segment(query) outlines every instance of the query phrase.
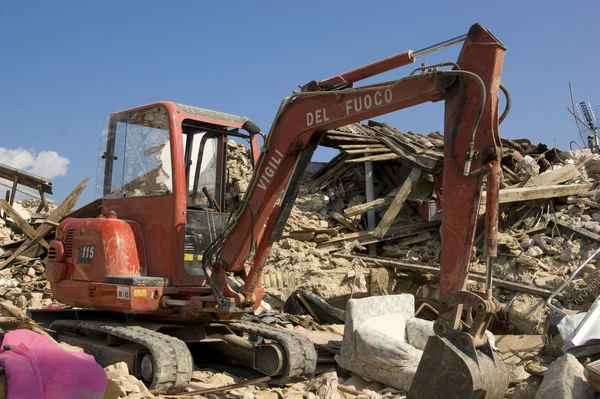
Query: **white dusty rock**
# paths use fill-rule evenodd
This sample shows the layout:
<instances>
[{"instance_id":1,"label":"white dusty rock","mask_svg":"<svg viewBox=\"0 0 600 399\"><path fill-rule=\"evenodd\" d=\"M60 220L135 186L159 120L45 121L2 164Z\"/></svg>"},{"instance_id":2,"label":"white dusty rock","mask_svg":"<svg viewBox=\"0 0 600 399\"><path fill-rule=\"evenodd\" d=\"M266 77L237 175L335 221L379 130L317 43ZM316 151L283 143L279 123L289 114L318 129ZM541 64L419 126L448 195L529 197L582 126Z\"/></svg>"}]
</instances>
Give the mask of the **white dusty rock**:
<instances>
[{"instance_id":1,"label":"white dusty rock","mask_svg":"<svg viewBox=\"0 0 600 399\"><path fill-rule=\"evenodd\" d=\"M340 399L344 399L344 395L337 389L338 385L338 377L336 371L331 371L323 374L309 383L307 390L316 394L320 398Z\"/></svg>"},{"instance_id":2,"label":"white dusty rock","mask_svg":"<svg viewBox=\"0 0 600 399\"><path fill-rule=\"evenodd\" d=\"M516 385L513 392L508 399L535 399L537 393L540 387L540 383L537 376L537 378L532 378L528 380L522 382Z\"/></svg>"},{"instance_id":3,"label":"white dusty rock","mask_svg":"<svg viewBox=\"0 0 600 399\"><path fill-rule=\"evenodd\" d=\"M128 367L125 362L121 362L105 367L104 369L108 378L111 379L115 379L121 376L130 374L129 373Z\"/></svg>"},{"instance_id":4,"label":"white dusty rock","mask_svg":"<svg viewBox=\"0 0 600 399\"><path fill-rule=\"evenodd\" d=\"M121 397L125 397L129 398L134 397L141 399L144 398L152 398L154 397L143 383L133 376L129 374L128 365L124 362L120 362L104 368L108 379L113 380L118 386L121 391Z\"/></svg>"},{"instance_id":5,"label":"white dusty rock","mask_svg":"<svg viewBox=\"0 0 600 399\"><path fill-rule=\"evenodd\" d=\"M83 353L84 352L83 348L75 346L73 346L65 342L59 342L59 345L64 349L71 352L79 352Z\"/></svg>"},{"instance_id":6,"label":"white dusty rock","mask_svg":"<svg viewBox=\"0 0 600 399\"><path fill-rule=\"evenodd\" d=\"M541 385L534 399L561 399L565 398L582 399L595 399L595 389L588 384L584 374L584 368L572 354L565 354L552 363L545 374Z\"/></svg>"},{"instance_id":7,"label":"white dusty rock","mask_svg":"<svg viewBox=\"0 0 600 399\"><path fill-rule=\"evenodd\" d=\"M525 369L524 365L520 365L515 367L511 367L510 372L510 383L512 384L516 384L522 382L526 380L531 376Z\"/></svg>"},{"instance_id":8,"label":"white dusty rock","mask_svg":"<svg viewBox=\"0 0 600 399\"><path fill-rule=\"evenodd\" d=\"M539 172L540 168L536 161L530 156L526 154L517 164L517 168L518 170L522 170L527 173L533 177L539 175Z\"/></svg>"},{"instance_id":9,"label":"white dusty rock","mask_svg":"<svg viewBox=\"0 0 600 399\"><path fill-rule=\"evenodd\" d=\"M565 246L564 250L560 256L559 259L563 261L568 262L573 261L580 258L581 248L581 244L577 241L565 241Z\"/></svg>"},{"instance_id":10,"label":"white dusty rock","mask_svg":"<svg viewBox=\"0 0 600 399\"><path fill-rule=\"evenodd\" d=\"M509 320L522 334L541 334L543 331L543 326L547 310L543 298L525 294L519 294L514 300L510 306L509 313Z\"/></svg>"},{"instance_id":11,"label":"white dusty rock","mask_svg":"<svg viewBox=\"0 0 600 399\"><path fill-rule=\"evenodd\" d=\"M541 248L537 246L533 246L525 251L525 255L530 256L536 258L542 256L544 252Z\"/></svg>"}]
</instances>

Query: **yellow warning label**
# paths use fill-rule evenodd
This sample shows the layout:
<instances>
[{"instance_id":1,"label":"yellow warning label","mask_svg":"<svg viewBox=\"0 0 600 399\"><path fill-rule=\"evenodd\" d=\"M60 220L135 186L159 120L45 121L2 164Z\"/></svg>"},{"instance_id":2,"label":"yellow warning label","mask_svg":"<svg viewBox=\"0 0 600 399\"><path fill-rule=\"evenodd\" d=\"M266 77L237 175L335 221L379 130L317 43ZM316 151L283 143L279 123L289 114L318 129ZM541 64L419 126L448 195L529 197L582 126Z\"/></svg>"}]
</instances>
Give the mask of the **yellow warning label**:
<instances>
[{"instance_id":1,"label":"yellow warning label","mask_svg":"<svg viewBox=\"0 0 600 399\"><path fill-rule=\"evenodd\" d=\"M133 296L136 297L146 297L147 295L147 289L134 289Z\"/></svg>"},{"instance_id":2,"label":"yellow warning label","mask_svg":"<svg viewBox=\"0 0 600 399\"><path fill-rule=\"evenodd\" d=\"M189 253L185 253L184 256L184 261L194 261L193 254ZM198 260L202 260L202 255L198 255Z\"/></svg>"}]
</instances>

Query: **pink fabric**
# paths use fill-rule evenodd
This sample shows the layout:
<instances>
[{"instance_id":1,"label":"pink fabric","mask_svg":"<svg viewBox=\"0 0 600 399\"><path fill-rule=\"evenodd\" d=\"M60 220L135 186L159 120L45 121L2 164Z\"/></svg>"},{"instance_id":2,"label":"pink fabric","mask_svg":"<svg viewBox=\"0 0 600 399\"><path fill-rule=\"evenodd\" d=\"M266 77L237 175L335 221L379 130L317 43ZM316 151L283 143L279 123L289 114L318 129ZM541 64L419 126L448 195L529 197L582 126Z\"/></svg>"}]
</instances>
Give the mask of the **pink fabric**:
<instances>
[{"instance_id":1,"label":"pink fabric","mask_svg":"<svg viewBox=\"0 0 600 399\"><path fill-rule=\"evenodd\" d=\"M107 384L106 374L101 366L97 364L93 356L83 353L69 352L47 337L28 330L15 330L5 334L0 351L0 363L4 368L7 376L8 394L7 399L80 399L103 399ZM18 347L11 350L3 350L4 345L14 345Z\"/></svg>"}]
</instances>

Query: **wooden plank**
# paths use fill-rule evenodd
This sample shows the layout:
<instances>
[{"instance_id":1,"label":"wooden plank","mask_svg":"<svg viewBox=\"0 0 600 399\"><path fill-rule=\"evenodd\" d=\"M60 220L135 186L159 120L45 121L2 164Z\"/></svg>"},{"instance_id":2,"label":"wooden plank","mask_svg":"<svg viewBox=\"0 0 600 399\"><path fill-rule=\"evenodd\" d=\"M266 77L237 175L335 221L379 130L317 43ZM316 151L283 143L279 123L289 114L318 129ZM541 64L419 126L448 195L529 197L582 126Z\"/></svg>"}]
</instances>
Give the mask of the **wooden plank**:
<instances>
[{"instance_id":1,"label":"wooden plank","mask_svg":"<svg viewBox=\"0 0 600 399\"><path fill-rule=\"evenodd\" d=\"M2 199L0 199L0 206L25 234L35 241L37 240L41 245L47 249L49 246L47 242L43 238L38 236L37 232L19 215L9 203Z\"/></svg>"},{"instance_id":2,"label":"wooden plank","mask_svg":"<svg viewBox=\"0 0 600 399\"><path fill-rule=\"evenodd\" d=\"M396 239L418 234L428 231L438 229L440 225L440 221L433 221L431 222L421 222L398 226L394 226L389 229L386 236L382 238L372 236L371 232L365 231L347 234L318 244L316 248L327 251L336 251L344 242L357 240L362 244L368 244Z\"/></svg>"},{"instance_id":3,"label":"wooden plank","mask_svg":"<svg viewBox=\"0 0 600 399\"><path fill-rule=\"evenodd\" d=\"M342 141L360 143L378 143L380 142L376 139L359 137L351 137L341 136L327 135L327 138L332 139L330 140Z\"/></svg>"},{"instance_id":4,"label":"wooden plank","mask_svg":"<svg viewBox=\"0 0 600 399\"><path fill-rule=\"evenodd\" d=\"M370 156L359 158L350 159L345 161L345 162L350 163L360 163L368 161L378 161L391 160L400 159L400 156L397 155L392 153L393 154L387 154Z\"/></svg>"},{"instance_id":5,"label":"wooden plank","mask_svg":"<svg viewBox=\"0 0 600 399\"><path fill-rule=\"evenodd\" d=\"M0 163L0 178L8 180L14 182L15 178L18 178L18 184L24 186L31 187L29 188L37 189L38 185L41 184L45 193L52 195L52 186L53 180L42 177L10 166L5 164Z\"/></svg>"},{"instance_id":6,"label":"wooden plank","mask_svg":"<svg viewBox=\"0 0 600 399\"><path fill-rule=\"evenodd\" d=\"M349 217L355 216L361 214L370 210L378 210L383 209L387 207L392 203L393 199L397 194L401 187L400 185L393 190L387 194L383 197L378 198L372 201L362 204L360 204L347 208L343 211L346 216Z\"/></svg>"},{"instance_id":7,"label":"wooden plank","mask_svg":"<svg viewBox=\"0 0 600 399\"><path fill-rule=\"evenodd\" d=\"M349 137L356 138L354 137L365 138L372 138L371 136L364 134L359 133L361 132L350 132L339 130L332 130L327 133L328 136L334 135L339 136Z\"/></svg>"},{"instance_id":8,"label":"wooden plank","mask_svg":"<svg viewBox=\"0 0 600 399\"><path fill-rule=\"evenodd\" d=\"M12 185L11 192L10 196L9 203L11 206L14 205L15 196L16 196L17 189L19 178L18 174L17 176L16 174L13 179L13 183Z\"/></svg>"},{"instance_id":9,"label":"wooden plank","mask_svg":"<svg viewBox=\"0 0 600 399\"><path fill-rule=\"evenodd\" d=\"M40 204L36 211L36 212L40 212L43 208L45 211L45 212L49 212L49 207L46 199L41 185L38 185L40 197Z\"/></svg>"},{"instance_id":10,"label":"wooden plank","mask_svg":"<svg viewBox=\"0 0 600 399\"><path fill-rule=\"evenodd\" d=\"M331 255L333 255L348 259L360 259L365 262L380 266L395 268L417 272L426 273L439 274L440 270L439 266L426 265L413 262L403 262L398 260L379 257L374 257L362 255L354 255L340 252L336 252ZM532 285L503 279L494 276L493 282L494 286L502 287L507 289L536 295L547 298L551 295L552 291ZM485 274L469 272L468 278L474 281L485 282L486 278Z\"/></svg>"},{"instance_id":11,"label":"wooden plank","mask_svg":"<svg viewBox=\"0 0 600 399\"><path fill-rule=\"evenodd\" d=\"M539 186L537 187L555 185L564 183L572 179L579 177L581 174L578 169L577 166L569 164L557 169L546 172L534 177L530 178L525 187L530 187Z\"/></svg>"},{"instance_id":12,"label":"wooden plank","mask_svg":"<svg viewBox=\"0 0 600 399\"><path fill-rule=\"evenodd\" d=\"M18 188L17 187L17 191L37 199L40 199L40 196L30 191ZM9 188L13 186L8 184L7 184L1 181L0 180L0 185Z\"/></svg>"},{"instance_id":13,"label":"wooden plank","mask_svg":"<svg viewBox=\"0 0 600 399\"><path fill-rule=\"evenodd\" d=\"M511 180L518 181L520 180L518 175L516 174L505 165L502 165L502 170L509 176Z\"/></svg>"},{"instance_id":14,"label":"wooden plank","mask_svg":"<svg viewBox=\"0 0 600 399\"><path fill-rule=\"evenodd\" d=\"M315 236L315 232L313 231L293 231L295 232L286 233L282 235L282 238L292 238L296 240L303 241L311 241Z\"/></svg>"},{"instance_id":15,"label":"wooden plank","mask_svg":"<svg viewBox=\"0 0 600 399\"><path fill-rule=\"evenodd\" d=\"M347 228L351 231L354 232L358 232L359 230L352 222L347 219L342 215L336 212L330 212L330 217Z\"/></svg>"},{"instance_id":16,"label":"wooden plank","mask_svg":"<svg viewBox=\"0 0 600 399\"><path fill-rule=\"evenodd\" d=\"M551 226L553 224L558 226L561 231L564 230L577 234L585 238L598 242L600 242L600 235L596 233L589 231L589 230L577 227L571 224L566 223L562 221L556 221L552 220L548 222Z\"/></svg>"},{"instance_id":17,"label":"wooden plank","mask_svg":"<svg viewBox=\"0 0 600 399\"><path fill-rule=\"evenodd\" d=\"M412 189L420 177L422 172L420 168L413 168L409 175L400 187L398 192L392 201L389 207L386 211L380 222L374 230L373 229L372 236L381 238L384 237L391 225L402 208L406 200Z\"/></svg>"},{"instance_id":18,"label":"wooden plank","mask_svg":"<svg viewBox=\"0 0 600 399\"><path fill-rule=\"evenodd\" d=\"M367 144L348 144L344 145L339 145L340 148L345 149L349 149L364 148L369 149L382 148L386 148L384 145L380 144L371 144L373 145Z\"/></svg>"},{"instance_id":19,"label":"wooden plank","mask_svg":"<svg viewBox=\"0 0 600 399\"><path fill-rule=\"evenodd\" d=\"M56 222L60 222L67 213L71 210L78 200L86 185L89 179L86 177L65 199L47 218L48 221ZM14 260L19 255L29 248L29 246L36 242L33 240L27 239L18 249L13 252L13 254L0 265L0 270L4 268ZM39 237L43 237L55 228L52 224L43 224L35 230Z\"/></svg>"},{"instance_id":20,"label":"wooden plank","mask_svg":"<svg viewBox=\"0 0 600 399\"><path fill-rule=\"evenodd\" d=\"M359 204L345 209L343 211L346 217L350 217L358 215L366 212L372 210L376 210L383 209L391 204L393 198L383 198L378 198L372 201L363 204Z\"/></svg>"},{"instance_id":21,"label":"wooden plank","mask_svg":"<svg viewBox=\"0 0 600 399\"><path fill-rule=\"evenodd\" d=\"M432 236L430 232L425 232L415 236L409 237L398 240L392 245L383 245L383 251L381 256L389 258L395 258L393 257L403 256L408 249L407 247L414 244L430 240Z\"/></svg>"},{"instance_id":22,"label":"wooden plank","mask_svg":"<svg viewBox=\"0 0 600 399\"><path fill-rule=\"evenodd\" d=\"M555 185L540 187L531 187L515 188L501 189L499 192L499 203L507 203L549 198L566 197L572 195L588 194L593 186L591 183L582 183L584 184L560 185ZM481 203L484 210L485 210L485 201L486 193L483 191Z\"/></svg>"},{"instance_id":23,"label":"wooden plank","mask_svg":"<svg viewBox=\"0 0 600 399\"><path fill-rule=\"evenodd\" d=\"M357 154L369 152L372 153L383 153L390 152L391 154L391 150L387 148L372 148L362 147L364 148L355 149L351 149L343 150L347 153L352 154Z\"/></svg>"}]
</instances>

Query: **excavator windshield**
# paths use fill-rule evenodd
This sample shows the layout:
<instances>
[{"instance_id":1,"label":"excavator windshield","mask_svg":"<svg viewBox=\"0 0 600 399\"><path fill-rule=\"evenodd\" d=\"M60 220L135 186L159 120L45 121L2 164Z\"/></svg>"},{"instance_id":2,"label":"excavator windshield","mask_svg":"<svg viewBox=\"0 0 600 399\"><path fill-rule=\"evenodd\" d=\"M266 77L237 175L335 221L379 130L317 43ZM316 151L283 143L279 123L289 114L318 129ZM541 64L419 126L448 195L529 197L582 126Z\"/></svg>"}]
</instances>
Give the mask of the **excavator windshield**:
<instances>
[{"instance_id":1,"label":"excavator windshield","mask_svg":"<svg viewBox=\"0 0 600 399\"><path fill-rule=\"evenodd\" d=\"M160 105L155 107L118 115L111 118L105 144L101 150L99 171L103 171L103 185L102 196L106 199L117 199L131 197L168 195L172 194L173 188L169 127L169 119L166 109Z\"/></svg>"}]
</instances>

